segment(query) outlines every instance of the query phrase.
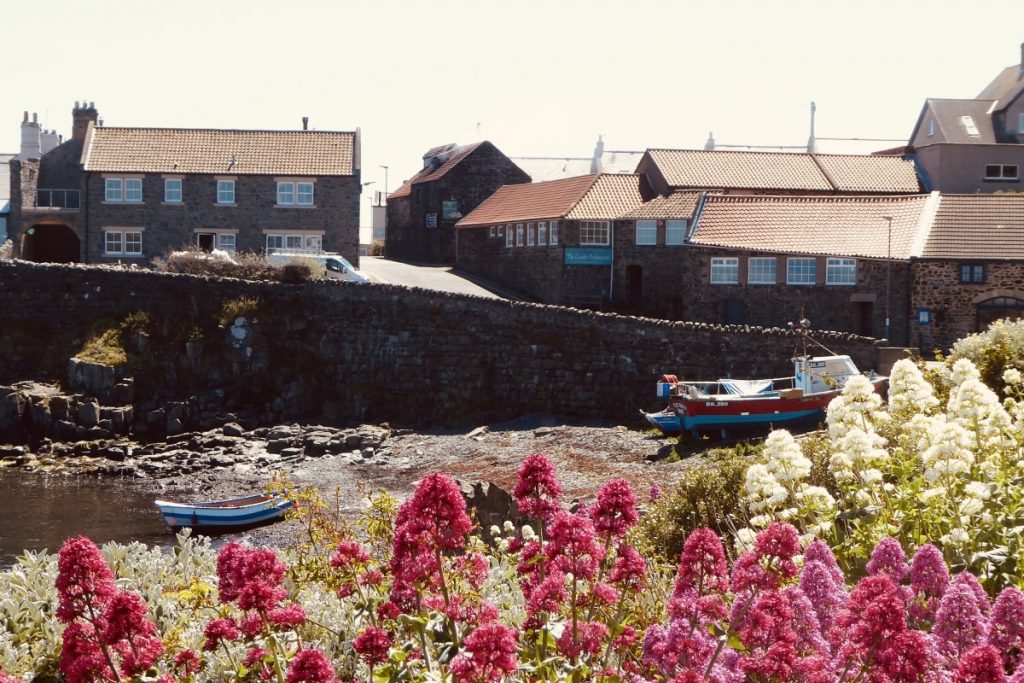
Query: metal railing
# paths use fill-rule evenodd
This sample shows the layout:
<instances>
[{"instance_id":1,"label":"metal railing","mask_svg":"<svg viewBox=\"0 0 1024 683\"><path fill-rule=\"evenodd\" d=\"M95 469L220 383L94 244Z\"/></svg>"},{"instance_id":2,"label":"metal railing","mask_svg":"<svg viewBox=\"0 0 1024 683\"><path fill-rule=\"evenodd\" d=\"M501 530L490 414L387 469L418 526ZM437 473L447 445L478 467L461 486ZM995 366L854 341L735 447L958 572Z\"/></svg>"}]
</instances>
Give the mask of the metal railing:
<instances>
[{"instance_id":1,"label":"metal railing","mask_svg":"<svg viewBox=\"0 0 1024 683\"><path fill-rule=\"evenodd\" d=\"M80 191L76 189L36 189L35 208L44 208L64 210L78 210L81 208L80 203Z\"/></svg>"}]
</instances>

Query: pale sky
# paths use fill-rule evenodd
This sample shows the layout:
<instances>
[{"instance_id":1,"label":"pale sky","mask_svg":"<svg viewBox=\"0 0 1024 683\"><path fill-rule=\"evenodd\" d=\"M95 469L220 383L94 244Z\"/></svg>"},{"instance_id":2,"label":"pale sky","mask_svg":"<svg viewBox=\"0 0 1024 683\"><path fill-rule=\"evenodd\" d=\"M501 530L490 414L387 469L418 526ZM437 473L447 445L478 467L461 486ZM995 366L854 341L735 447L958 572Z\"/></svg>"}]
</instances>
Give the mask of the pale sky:
<instances>
[{"instance_id":1,"label":"pale sky","mask_svg":"<svg viewBox=\"0 0 1024 683\"><path fill-rule=\"evenodd\" d=\"M363 196L384 188L386 164L390 191L420 168L422 153L436 145L490 140L509 156L590 157L599 133L611 150L640 150L651 147L702 148L710 130L720 144L803 145L809 134L809 101L816 101L818 136L908 139L925 97L972 98L1004 67L1019 63L1024 32L1011 2L968 2L711 0L703 2L627 0L555 0L293 1L175 0L4 2L0 14L3 38L0 152L18 152L23 111L38 112L41 124L69 137L74 101L92 100L108 126L299 129L304 115L320 130L363 130L362 182L371 182Z\"/></svg>"}]
</instances>

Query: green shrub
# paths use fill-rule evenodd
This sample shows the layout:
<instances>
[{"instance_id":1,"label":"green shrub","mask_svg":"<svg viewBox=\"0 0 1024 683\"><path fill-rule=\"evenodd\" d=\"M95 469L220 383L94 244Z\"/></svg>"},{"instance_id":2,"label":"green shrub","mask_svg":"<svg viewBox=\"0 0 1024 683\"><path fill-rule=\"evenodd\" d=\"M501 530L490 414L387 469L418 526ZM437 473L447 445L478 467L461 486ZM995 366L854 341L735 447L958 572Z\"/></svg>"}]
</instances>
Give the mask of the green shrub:
<instances>
[{"instance_id":1,"label":"green shrub","mask_svg":"<svg viewBox=\"0 0 1024 683\"><path fill-rule=\"evenodd\" d=\"M242 297L226 301L222 307L218 321L221 326L228 326L239 317L252 317L259 308L260 300L255 297Z\"/></svg>"},{"instance_id":2,"label":"green shrub","mask_svg":"<svg viewBox=\"0 0 1024 683\"><path fill-rule=\"evenodd\" d=\"M89 339L75 358L83 361L111 366L120 365L127 363L127 354L124 348L122 338L122 332L120 328L111 328L100 334Z\"/></svg>"},{"instance_id":3,"label":"green shrub","mask_svg":"<svg viewBox=\"0 0 1024 683\"><path fill-rule=\"evenodd\" d=\"M1007 320L994 321L987 330L965 337L954 344L947 362L950 367L953 363L962 358L970 359L980 372L982 381L1002 396L1006 395L1003 373L1010 368L1024 369L1024 320Z\"/></svg>"}]
</instances>

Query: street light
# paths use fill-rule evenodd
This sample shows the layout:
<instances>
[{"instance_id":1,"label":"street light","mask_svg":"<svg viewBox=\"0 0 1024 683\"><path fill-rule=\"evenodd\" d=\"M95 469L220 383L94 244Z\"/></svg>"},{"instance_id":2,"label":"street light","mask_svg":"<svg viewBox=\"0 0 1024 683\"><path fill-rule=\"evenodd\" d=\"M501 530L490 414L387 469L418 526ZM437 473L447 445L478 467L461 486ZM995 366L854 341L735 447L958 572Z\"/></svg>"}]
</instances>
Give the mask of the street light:
<instances>
[{"instance_id":1,"label":"street light","mask_svg":"<svg viewBox=\"0 0 1024 683\"><path fill-rule=\"evenodd\" d=\"M380 165L380 167L384 169L385 173L384 190L385 200L388 193L388 171L389 167L386 165Z\"/></svg>"},{"instance_id":2,"label":"street light","mask_svg":"<svg viewBox=\"0 0 1024 683\"><path fill-rule=\"evenodd\" d=\"M889 341L890 335L890 304L891 300L890 296L891 292L891 229L893 216L882 216L883 219L887 221L887 250L886 273L885 313L885 339Z\"/></svg>"}]
</instances>

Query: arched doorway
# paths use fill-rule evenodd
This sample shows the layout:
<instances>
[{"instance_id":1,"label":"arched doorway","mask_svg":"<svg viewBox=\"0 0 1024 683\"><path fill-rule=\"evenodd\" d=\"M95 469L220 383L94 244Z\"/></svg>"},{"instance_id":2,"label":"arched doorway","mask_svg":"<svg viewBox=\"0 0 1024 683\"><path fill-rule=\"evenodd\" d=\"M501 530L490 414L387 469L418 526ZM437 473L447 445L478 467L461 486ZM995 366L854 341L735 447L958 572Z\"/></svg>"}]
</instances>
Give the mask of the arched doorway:
<instances>
[{"instance_id":1,"label":"arched doorway","mask_svg":"<svg viewBox=\"0 0 1024 683\"><path fill-rule=\"evenodd\" d=\"M997 297L977 303L977 324L976 331L983 331L994 321L1005 318L1012 319L1024 318L1024 300L1013 297Z\"/></svg>"},{"instance_id":2,"label":"arched doorway","mask_svg":"<svg viewBox=\"0 0 1024 683\"><path fill-rule=\"evenodd\" d=\"M63 263L76 263L80 261L80 242L78 237L72 229L64 225L58 224L37 224L26 230L23 237L21 254L23 259L38 262Z\"/></svg>"}]
</instances>

